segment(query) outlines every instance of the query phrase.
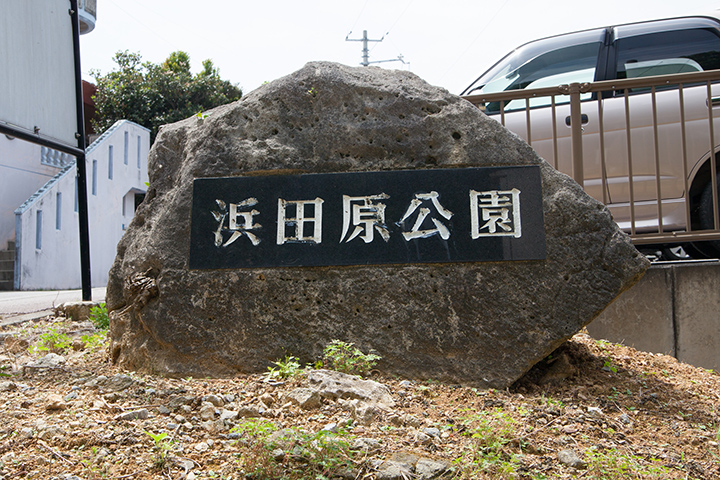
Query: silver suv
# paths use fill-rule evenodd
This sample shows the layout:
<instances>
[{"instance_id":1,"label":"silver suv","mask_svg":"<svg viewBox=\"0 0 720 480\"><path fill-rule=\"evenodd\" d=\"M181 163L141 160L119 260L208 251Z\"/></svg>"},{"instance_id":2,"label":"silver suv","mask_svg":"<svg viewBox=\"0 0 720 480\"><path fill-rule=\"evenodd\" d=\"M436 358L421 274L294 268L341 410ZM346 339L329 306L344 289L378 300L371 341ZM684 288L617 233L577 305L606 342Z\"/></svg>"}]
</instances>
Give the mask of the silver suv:
<instances>
[{"instance_id":1,"label":"silver suv","mask_svg":"<svg viewBox=\"0 0 720 480\"><path fill-rule=\"evenodd\" d=\"M584 187L588 193L607 204L621 228L639 234L659 231L658 212L662 212L662 232L687 231L689 211L692 230L715 230L710 152L717 153L720 134L720 97L720 84L705 82L647 88L640 87L582 94L581 98L584 160ZM720 69L720 17L711 15L660 20L606 27L556 36L531 42L512 51L463 91L463 96L581 83L685 73ZM531 98L528 102L522 98L505 102L490 101L480 108L501 121L511 130L527 140L542 157L566 174L572 171L570 137L570 108L568 96ZM695 256L720 254L720 240L685 246L686 250ZM662 200L658 209L658 191Z\"/></svg>"}]
</instances>

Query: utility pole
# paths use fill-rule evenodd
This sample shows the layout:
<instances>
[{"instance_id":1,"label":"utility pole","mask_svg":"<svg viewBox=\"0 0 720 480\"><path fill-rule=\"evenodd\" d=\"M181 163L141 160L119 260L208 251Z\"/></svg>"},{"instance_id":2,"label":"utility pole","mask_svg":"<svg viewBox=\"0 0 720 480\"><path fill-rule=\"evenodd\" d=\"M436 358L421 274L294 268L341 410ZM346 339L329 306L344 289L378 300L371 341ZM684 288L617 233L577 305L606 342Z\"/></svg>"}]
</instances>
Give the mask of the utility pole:
<instances>
[{"instance_id":1,"label":"utility pole","mask_svg":"<svg viewBox=\"0 0 720 480\"><path fill-rule=\"evenodd\" d=\"M350 39L349 36L352 32L347 35L345 41L358 41L363 42L363 52L361 65L366 67L373 63L380 63L396 61L400 61L404 64L406 63L404 60L402 55L399 55L397 59L385 60L373 61L369 61L369 55L368 42L383 42L385 35L380 39L368 39L367 30L363 30L363 37L360 39Z\"/></svg>"}]
</instances>

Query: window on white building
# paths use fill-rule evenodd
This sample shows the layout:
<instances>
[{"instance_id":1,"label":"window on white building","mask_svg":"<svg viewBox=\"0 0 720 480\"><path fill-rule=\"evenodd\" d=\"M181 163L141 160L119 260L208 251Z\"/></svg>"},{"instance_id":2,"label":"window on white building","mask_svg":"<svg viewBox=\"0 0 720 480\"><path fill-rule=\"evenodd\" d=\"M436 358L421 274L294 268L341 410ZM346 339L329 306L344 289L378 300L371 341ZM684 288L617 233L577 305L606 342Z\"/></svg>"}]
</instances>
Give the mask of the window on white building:
<instances>
[{"instance_id":1,"label":"window on white building","mask_svg":"<svg viewBox=\"0 0 720 480\"><path fill-rule=\"evenodd\" d=\"M92 167L92 195L97 195L97 160L93 160Z\"/></svg>"},{"instance_id":2,"label":"window on white building","mask_svg":"<svg viewBox=\"0 0 720 480\"><path fill-rule=\"evenodd\" d=\"M62 193L57 191L56 196L56 230L60 230L61 228L61 220L62 198Z\"/></svg>"},{"instance_id":3,"label":"window on white building","mask_svg":"<svg viewBox=\"0 0 720 480\"><path fill-rule=\"evenodd\" d=\"M138 134L137 139L137 168L140 169L141 167L141 138Z\"/></svg>"},{"instance_id":4,"label":"window on white building","mask_svg":"<svg viewBox=\"0 0 720 480\"><path fill-rule=\"evenodd\" d=\"M129 145L129 134L126 130L126 132L124 132L124 149L123 156L124 164L128 166Z\"/></svg>"},{"instance_id":5,"label":"window on white building","mask_svg":"<svg viewBox=\"0 0 720 480\"><path fill-rule=\"evenodd\" d=\"M36 249L39 250L42 248L42 210L37 210L36 213Z\"/></svg>"},{"instance_id":6,"label":"window on white building","mask_svg":"<svg viewBox=\"0 0 720 480\"><path fill-rule=\"evenodd\" d=\"M114 150L112 145L110 145L108 149L108 179L111 180L113 179L113 150Z\"/></svg>"}]
</instances>

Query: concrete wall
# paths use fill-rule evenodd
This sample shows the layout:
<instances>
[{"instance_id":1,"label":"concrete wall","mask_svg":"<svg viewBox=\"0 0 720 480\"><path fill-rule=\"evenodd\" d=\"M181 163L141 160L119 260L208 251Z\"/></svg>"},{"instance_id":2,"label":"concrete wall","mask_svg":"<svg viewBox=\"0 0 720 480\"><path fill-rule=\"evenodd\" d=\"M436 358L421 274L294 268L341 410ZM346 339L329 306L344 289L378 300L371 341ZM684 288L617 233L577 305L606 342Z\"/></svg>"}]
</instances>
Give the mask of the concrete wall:
<instances>
[{"instance_id":1,"label":"concrete wall","mask_svg":"<svg viewBox=\"0 0 720 480\"><path fill-rule=\"evenodd\" d=\"M593 337L627 345L645 351L671 355L685 363L716 370L720 369L720 261L652 265L639 283L623 294L586 328Z\"/></svg>"},{"instance_id":2,"label":"concrete wall","mask_svg":"<svg viewBox=\"0 0 720 480\"><path fill-rule=\"evenodd\" d=\"M114 260L117 244L134 215L134 198L136 193L145 193L148 179L147 158L149 147L149 130L128 121L119 121L86 149L90 246L91 282L93 287L101 287L106 285L110 268ZM16 245L15 290L81 288L78 215L76 197L76 165L69 165L16 210Z\"/></svg>"}]
</instances>

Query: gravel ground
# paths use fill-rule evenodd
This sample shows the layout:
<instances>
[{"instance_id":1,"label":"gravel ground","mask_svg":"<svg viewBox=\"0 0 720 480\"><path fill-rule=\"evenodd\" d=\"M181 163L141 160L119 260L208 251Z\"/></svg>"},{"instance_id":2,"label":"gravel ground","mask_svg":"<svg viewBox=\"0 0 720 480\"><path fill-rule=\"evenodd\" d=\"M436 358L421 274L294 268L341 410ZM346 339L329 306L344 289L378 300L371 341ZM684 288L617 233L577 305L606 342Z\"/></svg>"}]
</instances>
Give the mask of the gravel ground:
<instances>
[{"instance_id":1,"label":"gravel ground","mask_svg":"<svg viewBox=\"0 0 720 480\"><path fill-rule=\"evenodd\" d=\"M371 379L387 387L395 405L366 409L359 400L324 398L304 404L295 394L309 388L306 371L285 379L252 374L220 379L173 379L117 370L109 361L102 335L89 324L47 318L40 321L1 328L5 348L0 355L0 479L205 479L316 479L545 478L720 478L719 428L720 378L715 372L679 363L674 359L596 340L580 332L505 392L383 376L382 372L373 372ZM58 346L55 357L41 347L59 343L64 332L75 342Z\"/></svg>"}]
</instances>

